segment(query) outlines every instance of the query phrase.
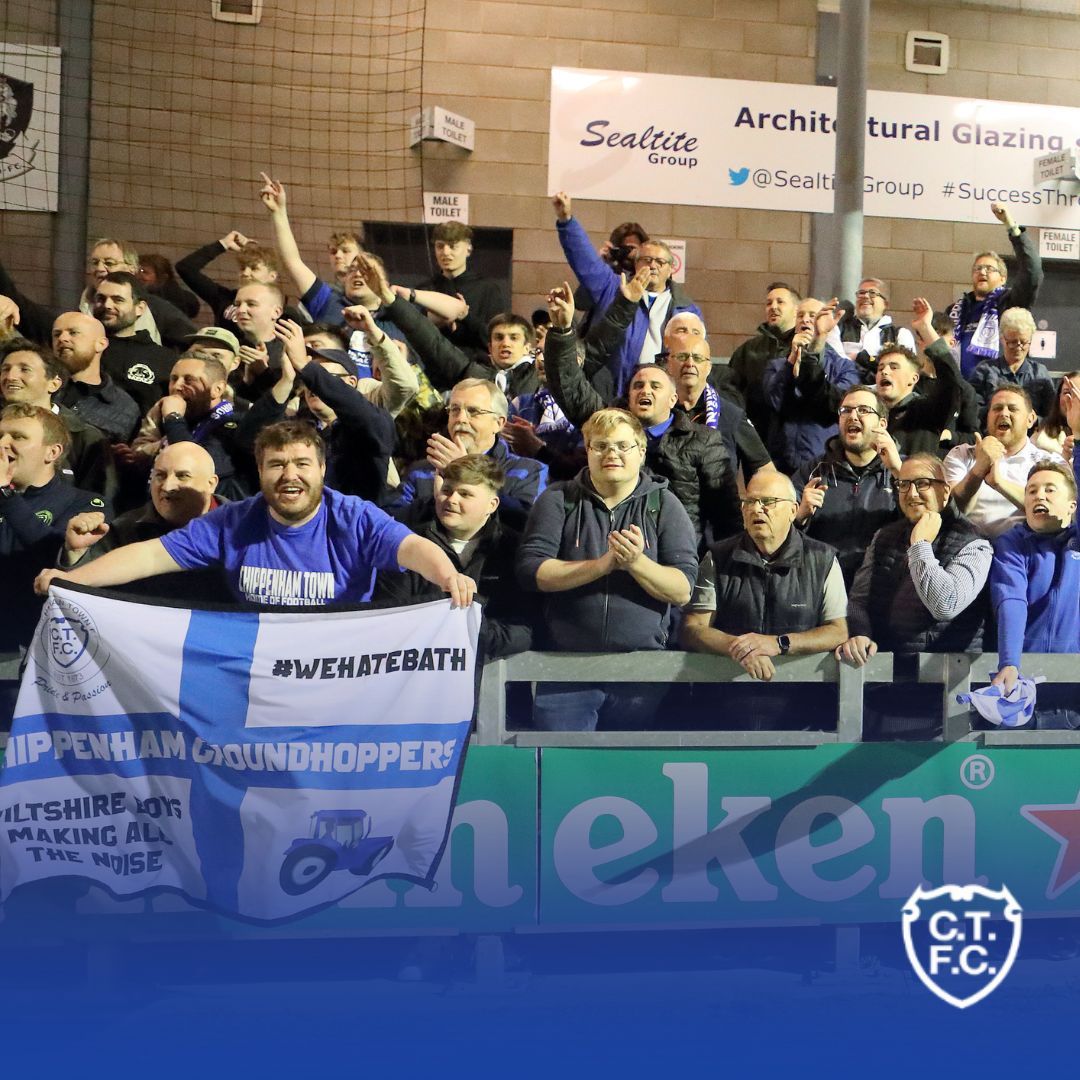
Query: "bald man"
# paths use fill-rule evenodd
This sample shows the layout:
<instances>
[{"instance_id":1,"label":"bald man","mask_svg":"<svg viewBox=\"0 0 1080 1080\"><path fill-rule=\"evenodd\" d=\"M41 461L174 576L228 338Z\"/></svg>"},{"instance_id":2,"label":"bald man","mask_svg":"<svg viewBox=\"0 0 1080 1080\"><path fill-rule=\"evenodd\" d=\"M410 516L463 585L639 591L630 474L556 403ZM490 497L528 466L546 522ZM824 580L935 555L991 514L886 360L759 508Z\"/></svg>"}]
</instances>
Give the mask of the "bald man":
<instances>
[{"instance_id":1,"label":"bald man","mask_svg":"<svg viewBox=\"0 0 1080 1080\"><path fill-rule=\"evenodd\" d=\"M737 661L754 679L769 681L775 672L771 657L833 651L846 637L847 595L833 547L807 537L793 527L799 500L789 478L776 471L759 471L750 481L741 501L744 533L712 545L700 567L698 581L682 629L683 645L693 651L718 653Z\"/></svg>"},{"instance_id":2,"label":"bald man","mask_svg":"<svg viewBox=\"0 0 1080 1080\"><path fill-rule=\"evenodd\" d=\"M56 402L74 412L83 421L100 430L110 442L126 442L134 433L140 418L140 411L135 401L101 369L101 359L109 341L103 324L95 318L78 311L60 313L54 322L52 330L53 351L70 376L69 380L56 396Z\"/></svg>"},{"instance_id":3,"label":"bald man","mask_svg":"<svg viewBox=\"0 0 1080 1080\"><path fill-rule=\"evenodd\" d=\"M67 570L83 565L118 547L160 537L215 509L225 501L215 495L218 481L213 460L204 447L192 442L172 444L160 451L154 461L150 479L150 501L143 506L127 512L108 525L101 513L82 513L72 518L68 525L58 567ZM162 575L122 587L122 591L133 594L220 601L226 584L217 570Z\"/></svg>"}]
</instances>

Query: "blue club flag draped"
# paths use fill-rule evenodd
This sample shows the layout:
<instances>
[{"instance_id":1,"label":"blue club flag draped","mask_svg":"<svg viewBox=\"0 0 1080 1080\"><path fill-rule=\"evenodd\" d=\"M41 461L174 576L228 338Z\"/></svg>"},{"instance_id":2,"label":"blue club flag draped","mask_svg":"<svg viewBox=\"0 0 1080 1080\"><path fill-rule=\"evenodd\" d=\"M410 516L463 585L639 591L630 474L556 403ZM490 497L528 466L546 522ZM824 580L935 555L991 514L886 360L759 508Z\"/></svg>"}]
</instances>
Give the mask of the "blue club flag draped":
<instances>
[{"instance_id":1,"label":"blue club flag draped","mask_svg":"<svg viewBox=\"0 0 1080 1080\"><path fill-rule=\"evenodd\" d=\"M473 710L479 607L453 611L447 601L389 610L268 613L196 610L117 599L114 595L53 587L35 634L0 775L0 897L31 880L75 876L97 883L122 898L160 889L177 891L193 903L243 917L272 922L331 904L371 881L388 876L430 886L447 838Z\"/></svg>"}]
</instances>

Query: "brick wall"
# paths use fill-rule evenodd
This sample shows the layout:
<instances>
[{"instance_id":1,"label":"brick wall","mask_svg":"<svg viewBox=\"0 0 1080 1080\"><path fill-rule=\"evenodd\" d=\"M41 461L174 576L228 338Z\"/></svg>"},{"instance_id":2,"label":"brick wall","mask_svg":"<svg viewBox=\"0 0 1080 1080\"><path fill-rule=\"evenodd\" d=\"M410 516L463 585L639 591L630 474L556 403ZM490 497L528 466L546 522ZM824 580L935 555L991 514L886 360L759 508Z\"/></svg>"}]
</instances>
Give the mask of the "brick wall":
<instances>
[{"instance_id":1,"label":"brick wall","mask_svg":"<svg viewBox=\"0 0 1080 1080\"><path fill-rule=\"evenodd\" d=\"M405 0L273 0L259 27L231 27L209 20L209 0L98 0L96 7L91 232L122 235L174 257L233 228L268 241L266 219L256 198L258 172L265 167L287 182L301 247L323 267L322 244L333 225L364 217L420 220L422 189L468 192L473 223L515 227L515 307L528 313L545 290L567 274L554 233L546 183L549 67L563 65L801 83L813 82L816 11L814 0L550 0L534 4L503 0L427 0ZM1080 84L1073 79L1080 48L1080 20L901 2L874 2L869 74L871 88L1080 106ZM810 219L805 214L664 205L578 202L575 212L598 241L618 220L640 219L653 233L687 238L690 293L703 304L717 350L726 353L760 321L763 286L778 277L806 286ZM986 226L867 218L865 270L890 279L898 299L923 292L940 306L965 282L973 250L1003 244L1003 233L987 212ZM408 150L405 118L418 104L421 73L424 100L470 116L479 127L475 153L432 143ZM903 68L904 35L918 28L941 30L952 37L953 67L944 77L909 74ZM0 241L8 261L35 270L46 215L0 215ZM46 3L12 3L0 19L4 40L47 30Z\"/></svg>"}]
</instances>

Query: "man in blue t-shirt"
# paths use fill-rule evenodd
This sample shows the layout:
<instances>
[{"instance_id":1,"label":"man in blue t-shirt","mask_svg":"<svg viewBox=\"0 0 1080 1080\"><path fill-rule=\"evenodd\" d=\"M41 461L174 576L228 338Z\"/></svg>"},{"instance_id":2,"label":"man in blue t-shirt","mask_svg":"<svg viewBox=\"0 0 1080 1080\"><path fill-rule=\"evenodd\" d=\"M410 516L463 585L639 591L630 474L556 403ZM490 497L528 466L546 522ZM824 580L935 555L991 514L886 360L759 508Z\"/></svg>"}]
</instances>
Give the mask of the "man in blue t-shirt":
<instances>
[{"instance_id":1,"label":"man in blue t-shirt","mask_svg":"<svg viewBox=\"0 0 1080 1080\"><path fill-rule=\"evenodd\" d=\"M310 425L292 420L264 427L255 444L261 495L222 507L161 538L122 547L71 573L45 569L34 584L39 594L46 595L51 580L60 578L95 587L118 585L167 572L221 566L238 601L278 606L301 606L357 603L370 599L375 570L411 569L449 593L455 606L467 606L475 595L475 581L458 571L442 548L416 535L369 502L324 488L325 448L322 439Z\"/></svg>"}]
</instances>

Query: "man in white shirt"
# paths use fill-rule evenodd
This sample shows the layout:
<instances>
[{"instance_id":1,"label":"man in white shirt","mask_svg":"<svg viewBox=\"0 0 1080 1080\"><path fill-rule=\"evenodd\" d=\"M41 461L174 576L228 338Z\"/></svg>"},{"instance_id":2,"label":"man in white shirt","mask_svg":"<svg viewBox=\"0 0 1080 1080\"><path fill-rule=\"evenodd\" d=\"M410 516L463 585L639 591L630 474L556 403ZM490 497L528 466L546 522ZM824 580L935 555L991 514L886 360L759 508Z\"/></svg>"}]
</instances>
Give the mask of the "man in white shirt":
<instances>
[{"instance_id":1,"label":"man in white shirt","mask_svg":"<svg viewBox=\"0 0 1080 1080\"><path fill-rule=\"evenodd\" d=\"M1034 464L1046 460L1064 464L1060 456L1038 448L1027 437L1037 418L1027 391L1018 385L997 390L990 401L984 437L976 434L976 444L955 446L944 460L946 477L958 506L981 535L993 540L1024 520L1024 491L1029 471Z\"/></svg>"},{"instance_id":2,"label":"man in white shirt","mask_svg":"<svg viewBox=\"0 0 1080 1080\"><path fill-rule=\"evenodd\" d=\"M835 326L829 336L828 342L839 353L854 361L859 368L864 383L872 382L878 356L886 345L899 344L917 353L914 337L906 327L898 327L886 310L888 306L888 288L883 280L870 277L861 281L855 294L854 315L843 320Z\"/></svg>"}]
</instances>

